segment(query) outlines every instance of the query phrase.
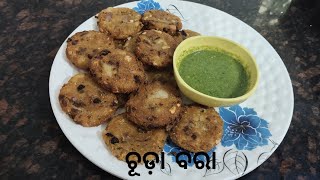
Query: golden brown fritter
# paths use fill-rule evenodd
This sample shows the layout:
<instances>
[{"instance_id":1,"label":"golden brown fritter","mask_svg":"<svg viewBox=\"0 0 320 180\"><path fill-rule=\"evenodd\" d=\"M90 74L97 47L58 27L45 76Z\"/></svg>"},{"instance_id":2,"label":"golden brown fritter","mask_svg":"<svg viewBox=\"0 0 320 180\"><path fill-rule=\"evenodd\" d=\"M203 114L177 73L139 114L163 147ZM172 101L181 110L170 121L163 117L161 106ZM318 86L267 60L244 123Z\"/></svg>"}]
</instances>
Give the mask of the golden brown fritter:
<instances>
[{"instance_id":1,"label":"golden brown fritter","mask_svg":"<svg viewBox=\"0 0 320 180\"><path fill-rule=\"evenodd\" d=\"M173 128L169 134L171 139L175 143L179 146L189 151L194 152L198 152L202 151L207 152L217 145L221 140L222 135L223 131L223 122L220 117L218 113L213 109L215 108L210 108L198 105L192 105L185 108L181 114L181 118L178 122L177 125Z\"/></svg>"},{"instance_id":2,"label":"golden brown fritter","mask_svg":"<svg viewBox=\"0 0 320 180\"><path fill-rule=\"evenodd\" d=\"M88 74L78 74L69 79L68 83L64 84L60 91L59 97L59 101L62 109L65 112L77 123L87 127L97 126L105 122L113 115L116 110L118 106L118 101L116 97L113 93L108 92L98 86Z\"/></svg>"},{"instance_id":3,"label":"golden brown fritter","mask_svg":"<svg viewBox=\"0 0 320 180\"><path fill-rule=\"evenodd\" d=\"M69 60L77 67L81 69L87 70L89 66L91 59L102 51L107 49L107 50L115 48L115 44L113 38L103 33L96 31L82 31L84 32L79 32L77 33L67 40L67 44L66 55Z\"/></svg>"},{"instance_id":4,"label":"golden brown fritter","mask_svg":"<svg viewBox=\"0 0 320 180\"><path fill-rule=\"evenodd\" d=\"M116 8L110 7L108 8L103 10L99 13L98 18L98 23L99 31L101 32L108 33L113 37L116 39L125 39L139 32L143 26L141 21L141 15L135 11L129 8Z\"/></svg>"},{"instance_id":5,"label":"golden brown fritter","mask_svg":"<svg viewBox=\"0 0 320 180\"><path fill-rule=\"evenodd\" d=\"M173 14L169 13L165 11L159 10L150 10L146 12L145 12L142 18L142 22L143 22L145 28L150 30L153 29L163 31L168 33L172 35L175 35L177 31L181 29L182 27L182 23L180 18Z\"/></svg>"},{"instance_id":6,"label":"golden brown fritter","mask_svg":"<svg viewBox=\"0 0 320 180\"><path fill-rule=\"evenodd\" d=\"M104 55L98 56L91 62L90 67L90 71L94 78L102 87L115 93L129 93L137 89L141 83L145 82L145 75L142 63L136 59L134 55L126 51L117 49Z\"/></svg>"},{"instance_id":7,"label":"golden brown fritter","mask_svg":"<svg viewBox=\"0 0 320 180\"><path fill-rule=\"evenodd\" d=\"M129 119L136 124L146 129L161 127L164 127L172 124L176 121L180 114L181 110L182 101L176 88L166 83L162 83L157 81L150 84L142 85L137 92L131 95L126 105L126 110L128 114Z\"/></svg>"},{"instance_id":8,"label":"golden brown fritter","mask_svg":"<svg viewBox=\"0 0 320 180\"><path fill-rule=\"evenodd\" d=\"M176 42L172 36L166 33L160 31L152 30L147 30L138 36L137 41L137 45L135 51L136 54L139 60L148 65L153 66L157 68L162 68L172 64L173 58L173 54L175 50L176 46Z\"/></svg>"},{"instance_id":9,"label":"golden brown fritter","mask_svg":"<svg viewBox=\"0 0 320 180\"><path fill-rule=\"evenodd\" d=\"M141 129L127 119L126 114L120 114L112 119L108 124L105 130L102 135L105 142L107 146L110 150L112 154L120 160L125 161L126 155L130 152L138 152L142 156L148 152L154 152L159 154L162 151L167 135L164 129L155 129L147 131ZM152 156L148 156L147 160L153 160ZM131 156L131 160L133 160Z\"/></svg>"}]
</instances>

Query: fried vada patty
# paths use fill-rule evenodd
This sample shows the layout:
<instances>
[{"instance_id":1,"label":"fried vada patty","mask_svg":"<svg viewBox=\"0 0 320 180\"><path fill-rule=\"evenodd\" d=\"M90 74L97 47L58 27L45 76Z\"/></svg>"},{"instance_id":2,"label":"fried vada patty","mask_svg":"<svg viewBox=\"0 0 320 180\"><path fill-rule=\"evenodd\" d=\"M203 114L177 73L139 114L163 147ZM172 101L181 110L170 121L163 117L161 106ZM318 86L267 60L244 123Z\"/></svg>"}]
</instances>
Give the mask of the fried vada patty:
<instances>
[{"instance_id":1,"label":"fried vada patty","mask_svg":"<svg viewBox=\"0 0 320 180\"><path fill-rule=\"evenodd\" d=\"M165 142L167 137L167 135L164 129L155 129L147 131L141 129L137 126L128 120L125 113L116 116L108 123L106 128L102 135L105 142L107 146L110 150L112 154L120 160L125 161L126 159L126 155L130 152L137 152L142 156L148 152L154 152L158 154L162 151ZM152 160L155 158L152 156L148 156L147 159ZM128 160L136 160L134 155Z\"/></svg>"},{"instance_id":2,"label":"fried vada patty","mask_svg":"<svg viewBox=\"0 0 320 180\"><path fill-rule=\"evenodd\" d=\"M165 11L159 10L150 10L148 11L147 11L143 14L142 21L144 25L145 28L150 30L153 29L163 31L168 33L172 35L176 34L176 32L182 28L182 24L181 19L177 16L173 14L169 13Z\"/></svg>"},{"instance_id":3,"label":"fried vada patty","mask_svg":"<svg viewBox=\"0 0 320 180\"><path fill-rule=\"evenodd\" d=\"M98 56L91 62L90 67L90 71L96 81L104 88L114 93L129 93L137 89L141 83L145 82L145 75L142 63L136 59L134 55L126 51L117 49L102 55Z\"/></svg>"},{"instance_id":4,"label":"fried vada patty","mask_svg":"<svg viewBox=\"0 0 320 180\"><path fill-rule=\"evenodd\" d=\"M103 33L96 31L94 31L90 30L92 31L87 31L79 32L74 35L67 40L67 44L66 55L70 62L76 66L77 67L81 69L87 70L89 66L89 64L93 57L94 57L102 51L106 49L111 49L115 48L115 44L113 38Z\"/></svg>"},{"instance_id":5,"label":"fried vada patty","mask_svg":"<svg viewBox=\"0 0 320 180\"><path fill-rule=\"evenodd\" d=\"M207 152L210 150L220 142L223 132L223 122L220 117L218 113L213 109L215 108L210 108L198 105L191 105L184 108L183 112L181 114L181 118L178 122L176 126L173 127L169 135L172 141L179 146L189 151L194 152L198 152L202 151Z\"/></svg>"},{"instance_id":6,"label":"fried vada patty","mask_svg":"<svg viewBox=\"0 0 320 180\"><path fill-rule=\"evenodd\" d=\"M171 64L172 64L173 58L173 54L175 50L177 45L176 42L172 36L164 32L159 31L155 30L146 30L138 36L136 44L135 53L140 61L141 61L145 64L148 65L158 68L163 68Z\"/></svg>"},{"instance_id":7,"label":"fried vada patty","mask_svg":"<svg viewBox=\"0 0 320 180\"><path fill-rule=\"evenodd\" d=\"M109 7L109 8L102 10L98 15L98 23L99 31L101 32L108 33L113 37L116 39L125 39L139 32L143 26L142 22L140 21L141 19L141 15L135 11L129 8L117 8Z\"/></svg>"},{"instance_id":8,"label":"fried vada patty","mask_svg":"<svg viewBox=\"0 0 320 180\"><path fill-rule=\"evenodd\" d=\"M128 114L129 120L141 127L147 129L167 126L175 122L180 115L182 102L177 89L174 86L157 81L150 84L142 85L136 93L131 94L130 98L126 104L126 110Z\"/></svg>"},{"instance_id":9,"label":"fried vada patty","mask_svg":"<svg viewBox=\"0 0 320 180\"><path fill-rule=\"evenodd\" d=\"M89 75L81 73L74 76L61 88L59 96L59 102L63 111L67 113L75 122L82 125L86 127L97 126L107 121L113 114L117 110L118 104L118 100L114 94L106 91L97 85Z\"/></svg>"}]
</instances>

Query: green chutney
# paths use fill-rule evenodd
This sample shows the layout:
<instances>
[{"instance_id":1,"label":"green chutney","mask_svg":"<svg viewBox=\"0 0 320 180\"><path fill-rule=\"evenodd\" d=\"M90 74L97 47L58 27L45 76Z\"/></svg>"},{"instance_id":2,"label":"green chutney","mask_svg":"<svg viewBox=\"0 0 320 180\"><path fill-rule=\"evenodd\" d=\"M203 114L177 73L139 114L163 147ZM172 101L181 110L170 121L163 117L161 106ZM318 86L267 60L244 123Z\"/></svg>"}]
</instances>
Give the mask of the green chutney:
<instances>
[{"instance_id":1,"label":"green chutney","mask_svg":"<svg viewBox=\"0 0 320 180\"><path fill-rule=\"evenodd\" d=\"M185 82L190 86L196 90L208 95L220 98L231 98L238 97L245 94L247 90L248 86L248 76L242 64L236 58L225 52L218 50L204 49L200 49L185 56L181 61L180 65L178 69L180 75Z\"/></svg>"}]
</instances>

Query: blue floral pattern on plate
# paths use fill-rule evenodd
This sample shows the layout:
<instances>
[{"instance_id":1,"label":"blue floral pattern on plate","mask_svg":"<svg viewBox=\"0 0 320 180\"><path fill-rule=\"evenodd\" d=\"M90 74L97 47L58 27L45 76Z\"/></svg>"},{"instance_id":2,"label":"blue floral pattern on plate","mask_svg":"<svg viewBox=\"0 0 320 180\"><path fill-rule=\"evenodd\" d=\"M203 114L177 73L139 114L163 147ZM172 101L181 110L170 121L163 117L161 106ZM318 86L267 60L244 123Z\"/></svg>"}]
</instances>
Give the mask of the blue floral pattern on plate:
<instances>
[{"instance_id":1,"label":"blue floral pattern on plate","mask_svg":"<svg viewBox=\"0 0 320 180\"><path fill-rule=\"evenodd\" d=\"M138 2L137 7L134 7L133 10L134 10L141 14L144 14L145 11L156 9L154 10L162 10L162 8L161 8L159 3L157 2L152 1L154 0L140 0L142 1Z\"/></svg>"},{"instance_id":2,"label":"blue floral pattern on plate","mask_svg":"<svg viewBox=\"0 0 320 180\"><path fill-rule=\"evenodd\" d=\"M175 162L176 162L176 154L178 154L180 152L186 152L190 153L191 159L192 159L193 159L195 153L189 152L188 151L181 148L175 144L169 139L166 143L163 149L164 151L164 152L168 153L169 156L172 156L172 161ZM197 160L205 162L207 162L206 158L203 156L197 156ZM212 152L214 152L216 148L214 147L208 152L207 153L211 159L212 156ZM184 160L188 161L188 157L185 155L181 155L179 158L179 160ZM190 164L189 161L187 165L190 167L194 165L194 161L192 160Z\"/></svg>"},{"instance_id":3,"label":"blue floral pattern on plate","mask_svg":"<svg viewBox=\"0 0 320 180\"><path fill-rule=\"evenodd\" d=\"M238 150L252 150L259 146L267 145L269 137L271 137L271 134L268 128L268 122L265 120L258 117L256 112L251 108L242 108L238 105L227 108L220 107L219 112L224 122L224 133L221 142L222 146L230 146L234 144Z\"/></svg>"}]
</instances>

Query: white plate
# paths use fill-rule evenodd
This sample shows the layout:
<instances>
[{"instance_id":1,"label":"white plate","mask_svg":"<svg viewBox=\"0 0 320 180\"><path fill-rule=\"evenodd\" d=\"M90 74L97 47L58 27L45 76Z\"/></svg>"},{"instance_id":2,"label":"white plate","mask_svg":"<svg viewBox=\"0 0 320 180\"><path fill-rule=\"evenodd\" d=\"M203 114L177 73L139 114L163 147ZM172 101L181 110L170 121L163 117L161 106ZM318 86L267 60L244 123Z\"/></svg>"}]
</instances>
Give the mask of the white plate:
<instances>
[{"instance_id":1,"label":"white plate","mask_svg":"<svg viewBox=\"0 0 320 180\"><path fill-rule=\"evenodd\" d=\"M79 71L72 65L68 61L65 54L66 44L66 40L61 46L54 60L51 71L49 85L51 105L56 118L63 132L73 145L89 160L104 170L124 179L146 178L159 179L210 179L214 178L223 179L232 179L240 177L256 168L268 158L282 141L287 131L291 121L293 110L293 92L291 82L287 70L278 54L268 42L255 30L238 19L217 9L200 4L184 1L160 0L159 2L162 9L168 10L173 13L181 17L183 21L184 28L193 30L205 35L210 35L224 37L232 40L241 44L251 51L256 60L260 70L261 77L258 88L255 94L239 106L235 106L231 108L221 108L217 109L225 122L223 141L212 150L216 152L216 169L207 170L203 169L196 169L194 164L189 164L187 171L179 166L173 161L173 156L168 154L169 151L179 152L181 148L166 144L164 148L165 156L165 169L160 169L159 163L152 171L152 175L148 174L149 170L143 165L140 165L134 170L141 175L132 177L128 175L129 168L126 163L118 160L108 151L102 139L101 134L104 127L100 126L91 128L86 128L76 124L61 110L58 100L58 95L61 87L67 80ZM149 8L159 8L156 3L151 0L144 0L137 5L138 2L133 2L121 5L119 6L132 8L137 7L136 9L142 11ZM93 16L73 31L70 36L80 31L87 30L97 30L96 20Z\"/></svg>"}]
</instances>

